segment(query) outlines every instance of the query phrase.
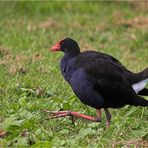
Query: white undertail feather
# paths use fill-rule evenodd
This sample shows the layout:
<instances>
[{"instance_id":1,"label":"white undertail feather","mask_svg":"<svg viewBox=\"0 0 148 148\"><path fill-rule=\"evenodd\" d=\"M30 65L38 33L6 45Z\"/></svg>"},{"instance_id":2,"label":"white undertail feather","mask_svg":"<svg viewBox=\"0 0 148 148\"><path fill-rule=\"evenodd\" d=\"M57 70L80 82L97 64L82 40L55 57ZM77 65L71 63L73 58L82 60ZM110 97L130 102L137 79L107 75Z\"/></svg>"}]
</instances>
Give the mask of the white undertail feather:
<instances>
[{"instance_id":1,"label":"white undertail feather","mask_svg":"<svg viewBox=\"0 0 148 148\"><path fill-rule=\"evenodd\" d=\"M145 88L148 82L148 78L146 79L132 85L132 87L136 93L137 94L143 89Z\"/></svg>"}]
</instances>

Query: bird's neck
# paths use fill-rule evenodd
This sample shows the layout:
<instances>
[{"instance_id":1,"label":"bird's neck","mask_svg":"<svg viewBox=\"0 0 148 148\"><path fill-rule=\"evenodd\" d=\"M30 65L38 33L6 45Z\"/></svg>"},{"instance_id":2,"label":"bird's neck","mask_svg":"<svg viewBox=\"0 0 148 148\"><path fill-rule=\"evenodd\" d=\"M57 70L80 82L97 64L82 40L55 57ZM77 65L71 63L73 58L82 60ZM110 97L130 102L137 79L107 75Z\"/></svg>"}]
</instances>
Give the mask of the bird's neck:
<instances>
[{"instance_id":1,"label":"bird's neck","mask_svg":"<svg viewBox=\"0 0 148 148\"><path fill-rule=\"evenodd\" d=\"M77 54L65 54L61 60L61 62L62 66L66 66L69 62L71 60L79 54L75 55Z\"/></svg>"},{"instance_id":2,"label":"bird's neck","mask_svg":"<svg viewBox=\"0 0 148 148\"><path fill-rule=\"evenodd\" d=\"M72 48L67 47L66 49L66 46L63 50L65 55L71 57L78 56L76 55L80 54L80 48L78 47L70 47Z\"/></svg>"},{"instance_id":3,"label":"bird's neck","mask_svg":"<svg viewBox=\"0 0 148 148\"><path fill-rule=\"evenodd\" d=\"M66 60L67 61L79 55L81 53L79 52L67 52L69 53L65 53L62 59Z\"/></svg>"},{"instance_id":4,"label":"bird's neck","mask_svg":"<svg viewBox=\"0 0 148 148\"><path fill-rule=\"evenodd\" d=\"M80 51L74 52L70 51L72 52L67 51L69 52L67 52L66 51L64 56L68 57L66 56L71 57L72 57L76 56L80 54Z\"/></svg>"}]
</instances>

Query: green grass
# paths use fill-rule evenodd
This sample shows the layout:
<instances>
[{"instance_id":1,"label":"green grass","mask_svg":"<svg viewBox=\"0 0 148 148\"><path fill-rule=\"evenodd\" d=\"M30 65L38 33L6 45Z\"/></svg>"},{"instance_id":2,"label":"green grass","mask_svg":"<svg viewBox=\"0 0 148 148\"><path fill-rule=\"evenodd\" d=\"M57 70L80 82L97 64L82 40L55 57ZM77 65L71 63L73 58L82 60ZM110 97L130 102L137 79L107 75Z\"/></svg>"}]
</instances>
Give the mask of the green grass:
<instances>
[{"instance_id":1,"label":"green grass","mask_svg":"<svg viewBox=\"0 0 148 148\"><path fill-rule=\"evenodd\" d=\"M148 66L148 48L147 40L148 34L147 30L148 23L138 16L142 16L147 20L148 14L146 10L135 7L132 3L120 2L32 2L0 2L0 91L0 135L2 131L7 132L5 136L0 138L0 147L8 146L11 147L17 146L48 147L111 147L142 146L148 144L147 108L126 106L117 110L111 109L112 117L111 129L105 129L105 116L103 112L103 121L100 123L93 123L79 119L75 122L76 126L74 127L68 118L63 118L51 120L47 120L47 115L41 111L42 109L55 110L61 109L78 111L90 115L95 115L95 109L89 107L84 105L79 101L61 75L59 67L59 61L64 53L51 53L48 49L55 43L63 38L68 36L77 40L82 50L89 49L93 49L110 54L117 58L126 66L133 71L137 72ZM138 21L133 20L137 17Z\"/></svg>"}]
</instances>

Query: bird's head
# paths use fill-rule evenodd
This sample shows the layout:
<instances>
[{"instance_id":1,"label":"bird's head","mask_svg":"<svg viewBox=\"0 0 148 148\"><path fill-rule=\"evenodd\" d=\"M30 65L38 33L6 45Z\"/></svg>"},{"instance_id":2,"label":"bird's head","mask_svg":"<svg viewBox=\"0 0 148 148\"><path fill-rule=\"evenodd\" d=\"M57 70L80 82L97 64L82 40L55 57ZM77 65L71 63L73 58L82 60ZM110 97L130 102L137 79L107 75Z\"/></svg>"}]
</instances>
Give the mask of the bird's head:
<instances>
[{"instance_id":1,"label":"bird's head","mask_svg":"<svg viewBox=\"0 0 148 148\"><path fill-rule=\"evenodd\" d=\"M63 39L57 43L53 46L52 45L51 51L63 51L64 53L71 54L79 54L80 53L80 49L79 46L76 41L70 38L65 38Z\"/></svg>"}]
</instances>

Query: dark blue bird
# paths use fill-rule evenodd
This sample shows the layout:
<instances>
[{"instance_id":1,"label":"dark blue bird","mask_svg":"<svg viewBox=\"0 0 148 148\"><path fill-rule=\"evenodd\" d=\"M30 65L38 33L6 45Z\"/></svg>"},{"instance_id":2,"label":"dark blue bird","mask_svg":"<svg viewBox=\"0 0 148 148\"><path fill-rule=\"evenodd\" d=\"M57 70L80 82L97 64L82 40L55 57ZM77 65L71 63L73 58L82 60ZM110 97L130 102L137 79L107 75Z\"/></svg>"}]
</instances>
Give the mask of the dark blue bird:
<instances>
[{"instance_id":1,"label":"dark blue bird","mask_svg":"<svg viewBox=\"0 0 148 148\"><path fill-rule=\"evenodd\" d=\"M76 95L81 101L83 103L96 109L97 113L97 118L78 113L79 112L67 111L53 111L49 113L55 114L51 118L67 116L75 116L83 118L89 120L97 122L101 122L101 109L103 108L105 111L107 119L107 127L110 127L111 115L108 110L108 108L120 108L126 105L141 106L148 106L148 101L138 95L148 96L148 89L145 87L148 81L148 68L138 73L134 73L130 71L125 67L115 58L111 56L104 53L94 51L90 51L80 52L80 48L76 41L70 38L65 38L59 42L50 49L53 51L60 51L64 52L64 56L61 60L61 64L60 65L62 74L65 79L69 84Z\"/></svg>"}]
</instances>

